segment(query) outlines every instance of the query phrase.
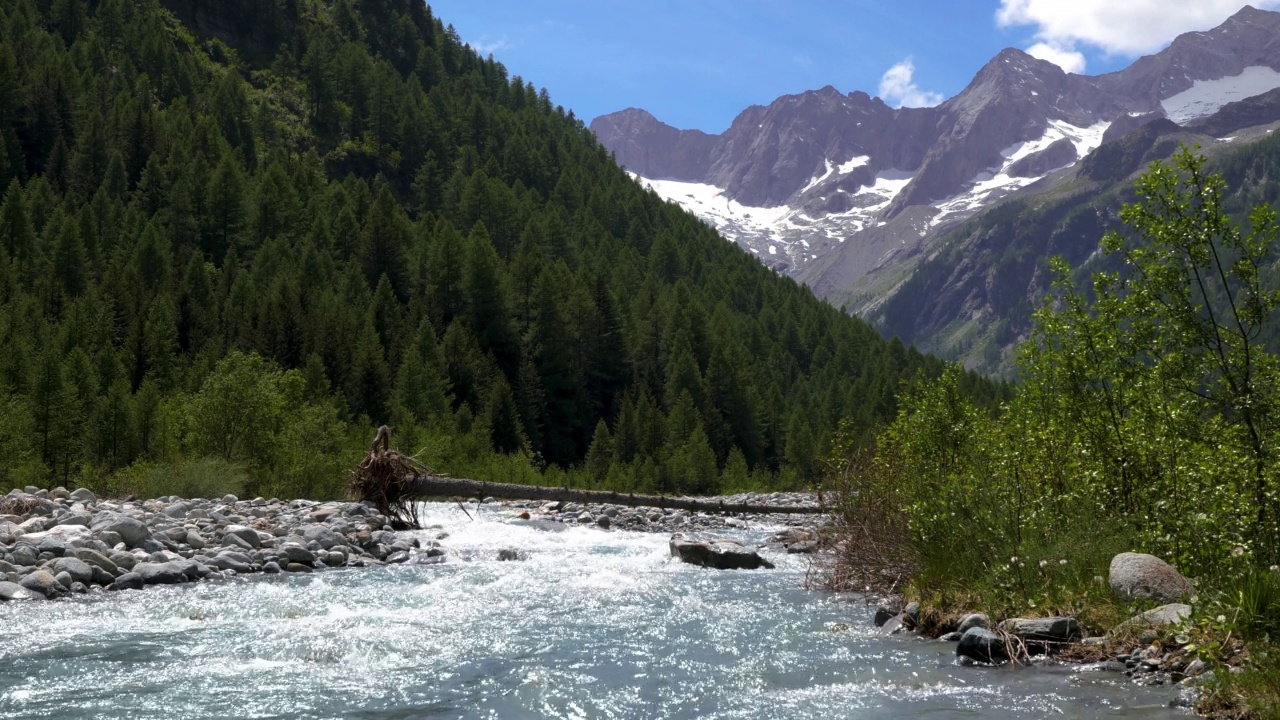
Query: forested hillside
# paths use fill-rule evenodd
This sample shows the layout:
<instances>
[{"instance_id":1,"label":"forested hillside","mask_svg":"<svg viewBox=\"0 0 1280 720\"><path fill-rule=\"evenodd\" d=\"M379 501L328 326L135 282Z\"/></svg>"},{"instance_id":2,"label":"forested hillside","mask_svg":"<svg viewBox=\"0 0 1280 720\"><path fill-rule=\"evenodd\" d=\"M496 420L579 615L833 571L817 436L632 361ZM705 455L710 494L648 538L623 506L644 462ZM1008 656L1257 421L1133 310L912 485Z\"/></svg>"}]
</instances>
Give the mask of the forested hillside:
<instances>
[{"instance_id":1,"label":"forested hillside","mask_svg":"<svg viewBox=\"0 0 1280 720\"><path fill-rule=\"evenodd\" d=\"M800 484L814 475L817 456L841 417L864 429L891 415L900 379L941 372L941 364L880 336L766 269L706 226L633 183L576 118L492 58L481 59L417 0L302 0L219 3L211 10L177 0L0 0L0 287L0 485L86 484L115 491L196 493L226 487L285 496L334 494L378 424L393 424L398 444L436 469L496 480L578 482L661 491L712 491L729 486ZM994 389L970 377L979 394Z\"/></svg>"}]
</instances>

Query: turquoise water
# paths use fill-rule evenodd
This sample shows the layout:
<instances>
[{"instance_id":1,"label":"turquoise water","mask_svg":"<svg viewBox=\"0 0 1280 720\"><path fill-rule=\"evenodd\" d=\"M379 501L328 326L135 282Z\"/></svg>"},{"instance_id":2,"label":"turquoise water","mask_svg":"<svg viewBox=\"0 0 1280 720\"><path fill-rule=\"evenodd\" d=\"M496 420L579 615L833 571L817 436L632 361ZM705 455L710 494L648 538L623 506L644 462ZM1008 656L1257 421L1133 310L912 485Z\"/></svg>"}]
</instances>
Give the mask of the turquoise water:
<instances>
[{"instance_id":1,"label":"turquoise water","mask_svg":"<svg viewBox=\"0 0 1280 720\"><path fill-rule=\"evenodd\" d=\"M497 510L483 510L472 522L453 506L428 505L426 538L447 530L448 563L327 571L307 576L265 576L45 603L0 605L0 718L977 718L1148 718L1187 717L1166 707L1172 690L1134 687L1122 676L1079 675L1064 667L983 669L956 666L953 645L907 637L880 637L871 626L867 607L803 590L805 559L780 556L774 571L711 571L677 563L667 558L667 536L580 528L549 528L508 521ZM496 562L500 548L517 548L522 561ZM758 527L747 539L767 537L770 529Z\"/></svg>"}]
</instances>

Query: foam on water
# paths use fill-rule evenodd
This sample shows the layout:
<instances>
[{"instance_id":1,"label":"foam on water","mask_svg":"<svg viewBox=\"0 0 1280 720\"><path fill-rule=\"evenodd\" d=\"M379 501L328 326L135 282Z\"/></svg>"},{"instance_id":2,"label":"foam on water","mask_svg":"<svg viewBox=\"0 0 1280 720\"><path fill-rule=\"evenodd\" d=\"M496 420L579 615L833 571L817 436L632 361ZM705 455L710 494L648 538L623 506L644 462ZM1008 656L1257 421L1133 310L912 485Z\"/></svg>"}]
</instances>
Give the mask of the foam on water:
<instances>
[{"instance_id":1,"label":"foam on water","mask_svg":"<svg viewBox=\"0 0 1280 720\"><path fill-rule=\"evenodd\" d=\"M951 644L877 635L863 606L803 590L804 558L772 555L776 571L708 571L671 561L666 536L512 521L488 507L471 522L453 505L427 505L424 538L448 531L449 562L434 566L411 565L328 571L308 576L267 576L181 587L166 587L56 603L0 605L0 716L8 718L417 718L779 718L964 716L971 717L1175 717L1162 706L1170 692L1131 687L1120 677L1082 677L1063 669L981 669L956 667ZM762 541L773 528L759 527L740 532L746 541ZM498 549L519 549L521 561L497 562Z\"/></svg>"}]
</instances>

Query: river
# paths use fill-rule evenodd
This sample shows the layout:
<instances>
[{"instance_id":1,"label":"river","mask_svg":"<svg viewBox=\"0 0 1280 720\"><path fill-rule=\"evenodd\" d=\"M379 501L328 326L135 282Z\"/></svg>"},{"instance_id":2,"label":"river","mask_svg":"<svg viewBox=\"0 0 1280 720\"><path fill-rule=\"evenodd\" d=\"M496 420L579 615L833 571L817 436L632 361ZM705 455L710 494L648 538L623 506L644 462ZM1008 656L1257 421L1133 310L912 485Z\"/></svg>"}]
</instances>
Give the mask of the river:
<instances>
[{"instance_id":1,"label":"river","mask_svg":"<svg viewBox=\"0 0 1280 720\"><path fill-rule=\"evenodd\" d=\"M426 505L424 540L446 531L447 563L330 570L309 575L265 576L99 595L58 602L0 604L0 717L7 718L682 718L1167 718L1188 716L1167 707L1171 689L1136 687L1121 675L1078 674L1068 667L974 668L954 664L954 645L904 636L882 637L873 627L866 606L802 589L807 560L800 556L780 556L773 571L714 571L681 564L668 558L667 536L509 521L497 506L484 506L472 521L454 505ZM756 542L770 535L770 527L737 532ZM497 562L503 548L518 549L519 561Z\"/></svg>"}]
</instances>

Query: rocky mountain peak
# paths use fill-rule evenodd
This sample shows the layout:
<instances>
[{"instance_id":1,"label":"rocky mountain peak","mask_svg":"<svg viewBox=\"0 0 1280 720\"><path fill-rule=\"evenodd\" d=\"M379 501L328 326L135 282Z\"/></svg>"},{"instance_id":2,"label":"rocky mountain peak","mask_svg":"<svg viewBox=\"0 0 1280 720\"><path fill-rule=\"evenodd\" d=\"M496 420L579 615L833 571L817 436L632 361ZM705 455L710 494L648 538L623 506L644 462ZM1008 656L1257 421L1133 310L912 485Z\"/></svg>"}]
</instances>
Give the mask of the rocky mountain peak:
<instances>
[{"instance_id":1,"label":"rocky mountain peak","mask_svg":"<svg viewBox=\"0 0 1280 720\"><path fill-rule=\"evenodd\" d=\"M983 66L961 92L935 107L894 109L864 91L842 92L829 85L744 109L724 134L714 136L677 130L633 109L597 120L591 127L620 160L644 177L710 185L696 190L665 185L677 201L704 204L696 209L747 244L775 267L800 274L800 266L841 245L864 273L869 262L887 262L885 249L858 254L847 241L881 227L912 227L898 247L913 246L1008 195L1077 164L1093 150L1163 118L1183 128L1196 126L1225 105L1280 89L1280 13L1245 7L1215 29L1183 34L1162 51L1139 59L1123 71L1096 76L1065 73L1060 67L1015 48L1005 48ZM1240 104L1235 113L1245 119L1267 118L1275 102Z\"/></svg>"}]
</instances>

